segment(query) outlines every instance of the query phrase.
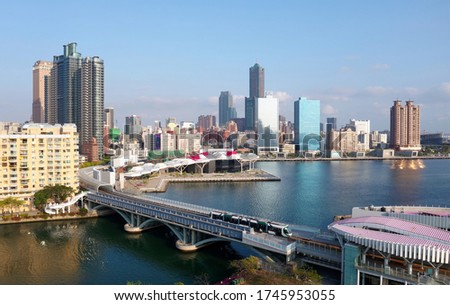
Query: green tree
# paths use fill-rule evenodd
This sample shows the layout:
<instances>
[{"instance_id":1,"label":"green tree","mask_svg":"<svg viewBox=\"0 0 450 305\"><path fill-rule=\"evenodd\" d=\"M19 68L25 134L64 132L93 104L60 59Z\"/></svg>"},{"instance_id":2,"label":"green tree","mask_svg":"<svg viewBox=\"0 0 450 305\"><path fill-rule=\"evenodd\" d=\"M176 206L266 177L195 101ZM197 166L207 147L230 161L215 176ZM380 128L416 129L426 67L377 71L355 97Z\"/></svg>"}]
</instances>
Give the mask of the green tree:
<instances>
[{"instance_id":1,"label":"green tree","mask_svg":"<svg viewBox=\"0 0 450 305\"><path fill-rule=\"evenodd\" d=\"M5 208L9 210L8 211L12 213L14 210L16 208L24 204L25 202L22 200L12 197L8 197L0 201L0 206L2 209L2 215L4 212Z\"/></svg>"},{"instance_id":2,"label":"green tree","mask_svg":"<svg viewBox=\"0 0 450 305\"><path fill-rule=\"evenodd\" d=\"M60 203L64 202L69 196L76 191L72 188L67 186L57 184L53 186L46 186L41 190L35 193L34 198L34 204L38 209L42 211L47 203L51 202Z\"/></svg>"},{"instance_id":3,"label":"green tree","mask_svg":"<svg viewBox=\"0 0 450 305\"><path fill-rule=\"evenodd\" d=\"M253 273L254 273L261 268L261 263L259 259L257 257L253 256L249 256L249 257L239 260L235 260L230 263L230 267L237 270L239 273L243 272L252 274Z\"/></svg>"}]
</instances>

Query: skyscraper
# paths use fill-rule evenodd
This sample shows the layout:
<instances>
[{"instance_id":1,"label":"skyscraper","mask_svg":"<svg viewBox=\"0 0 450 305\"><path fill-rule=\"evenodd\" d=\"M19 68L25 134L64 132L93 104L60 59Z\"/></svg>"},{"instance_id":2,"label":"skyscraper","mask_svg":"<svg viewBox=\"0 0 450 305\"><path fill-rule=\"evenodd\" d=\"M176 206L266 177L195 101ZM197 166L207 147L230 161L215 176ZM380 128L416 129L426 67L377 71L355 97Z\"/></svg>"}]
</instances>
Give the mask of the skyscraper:
<instances>
[{"instance_id":1,"label":"skyscraper","mask_svg":"<svg viewBox=\"0 0 450 305\"><path fill-rule=\"evenodd\" d=\"M232 94L228 91L222 91L219 97L219 126L221 127L225 127L227 122L236 117L236 110L233 106L233 98Z\"/></svg>"},{"instance_id":2,"label":"skyscraper","mask_svg":"<svg viewBox=\"0 0 450 305\"><path fill-rule=\"evenodd\" d=\"M327 119L327 131L328 133L328 129L338 130L337 129L337 118L333 117L330 117L328 118ZM328 126L329 125L330 123L330 126Z\"/></svg>"},{"instance_id":3,"label":"skyscraper","mask_svg":"<svg viewBox=\"0 0 450 305\"><path fill-rule=\"evenodd\" d=\"M265 98L264 81L264 69L258 63L254 63L256 64L249 68L249 97L245 97L245 130L250 131L257 131L257 123L258 117L256 112L257 110L257 98Z\"/></svg>"},{"instance_id":4,"label":"skyscraper","mask_svg":"<svg viewBox=\"0 0 450 305\"><path fill-rule=\"evenodd\" d=\"M76 123L79 132L81 132L81 113L80 109L81 103L81 72L82 58L80 53L76 52L77 43L72 43L63 46L64 50L63 55L54 56L53 67L51 73L51 84L52 88L50 113L51 124L58 123Z\"/></svg>"},{"instance_id":5,"label":"skyscraper","mask_svg":"<svg viewBox=\"0 0 450 305\"><path fill-rule=\"evenodd\" d=\"M249 98L254 98L252 97L261 98L265 96L264 78L265 80L264 73L264 68L262 67L257 63L255 65L249 68Z\"/></svg>"},{"instance_id":6,"label":"skyscraper","mask_svg":"<svg viewBox=\"0 0 450 305\"><path fill-rule=\"evenodd\" d=\"M104 113L104 65L103 60L96 56L83 58L81 72L81 90L80 117L80 121L75 123L80 124L80 142L82 146L89 143L93 143L92 138L97 139L98 150L99 154L103 155Z\"/></svg>"},{"instance_id":7,"label":"skyscraper","mask_svg":"<svg viewBox=\"0 0 450 305\"><path fill-rule=\"evenodd\" d=\"M42 123L46 122L45 116L45 112L46 106L49 102L49 94L50 74L52 67L52 62L39 60L34 64L33 69L33 93L32 116L32 121L36 123Z\"/></svg>"},{"instance_id":8,"label":"skyscraper","mask_svg":"<svg viewBox=\"0 0 450 305\"><path fill-rule=\"evenodd\" d=\"M279 150L279 141L278 137L279 127L279 102L277 98L271 96L267 96L264 98L256 98L255 108L256 122L256 132L258 136L258 153L265 153L263 154L278 152Z\"/></svg>"},{"instance_id":9,"label":"skyscraper","mask_svg":"<svg viewBox=\"0 0 450 305\"><path fill-rule=\"evenodd\" d=\"M254 97L248 98L246 96L245 101L245 130L248 131L256 131L256 121L257 119L255 111L256 109L256 99L258 98Z\"/></svg>"},{"instance_id":10,"label":"skyscraper","mask_svg":"<svg viewBox=\"0 0 450 305\"><path fill-rule=\"evenodd\" d=\"M114 128L115 127L114 114L114 108L110 107L106 108L105 107L104 114L104 124L110 128Z\"/></svg>"},{"instance_id":11,"label":"skyscraper","mask_svg":"<svg viewBox=\"0 0 450 305\"><path fill-rule=\"evenodd\" d=\"M139 116L135 115L130 115L132 116L127 116L125 119L125 126L124 131L125 135L129 135L130 140L131 139L139 139L142 132L141 118Z\"/></svg>"},{"instance_id":12,"label":"skyscraper","mask_svg":"<svg viewBox=\"0 0 450 305\"><path fill-rule=\"evenodd\" d=\"M310 100L304 97L302 97L294 102L294 142L297 150L301 153L320 150L320 144L321 140L320 133L320 100Z\"/></svg>"},{"instance_id":13,"label":"skyscraper","mask_svg":"<svg viewBox=\"0 0 450 305\"><path fill-rule=\"evenodd\" d=\"M402 106L400 100L396 100L390 111L391 118L390 119L390 147L399 150L418 150L421 148L420 141L420 110L419 106L414 105L412 101L406 101L406 105Z\"/></svg>"},{"instance_id":14,"label":"skyscraper","mask_svg":"<svg viewBox=\"0 0 450 305\"><path fill-rule=\"evenodd\" d=\"M75 123L80 136L80 141L81 151L83 151L85 146L93 143L92 138L97 138L99 159L103 157L104 112L104 63L98 56L82 58L81 54L76 51L77 43L70 43L64 46L62 55L54 56L46 90L48 94L44 104L45 122L53 124ZM37 88L34 85L33 92Z\"/></svg>"}]
</instances>

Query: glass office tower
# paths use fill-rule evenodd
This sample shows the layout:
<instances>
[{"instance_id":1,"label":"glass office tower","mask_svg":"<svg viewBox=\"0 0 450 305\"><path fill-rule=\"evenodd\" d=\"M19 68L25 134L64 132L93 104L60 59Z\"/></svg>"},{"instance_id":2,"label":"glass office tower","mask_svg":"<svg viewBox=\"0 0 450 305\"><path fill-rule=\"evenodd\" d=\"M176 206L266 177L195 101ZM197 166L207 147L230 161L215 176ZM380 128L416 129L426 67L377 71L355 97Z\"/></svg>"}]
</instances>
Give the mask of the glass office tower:
<instances>
[{"instance_id":1,"label":"glass office tower","mask_svg":"<svg viewBox=\"0 0 450 305\"><path fill-rule=\"evenodd\" d=\"M302 97L294 102L294 116L295 140L296 150L301 154L307 152L320 151L321 146L320 127L320 100L312 100Z\"/></svg>"}]
</instances>

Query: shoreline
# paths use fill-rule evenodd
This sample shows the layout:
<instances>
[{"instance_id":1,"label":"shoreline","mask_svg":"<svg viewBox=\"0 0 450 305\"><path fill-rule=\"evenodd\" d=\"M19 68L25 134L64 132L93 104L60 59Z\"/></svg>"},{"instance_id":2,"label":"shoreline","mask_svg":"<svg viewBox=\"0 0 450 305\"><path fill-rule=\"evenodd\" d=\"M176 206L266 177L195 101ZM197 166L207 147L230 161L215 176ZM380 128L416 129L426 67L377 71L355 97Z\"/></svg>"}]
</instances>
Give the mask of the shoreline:
<instances>
[{"instance_id":1,"label":"shoreline","mask_svg":"<svg viewBox=\"0 0 450 305\"><path fill-rule=\"evenodd\" d=\"M89 219L102 217L107 216L113 213L114 212L107 212L97 213L96 211L88 214L84 216L79 215L69 216L71 215L57 216L49 217L45 219L43 218L32 218L32 217L24 219L16 220L0 220L0 226L3 225L11 225L25 223L47 222L52 221L61 221L74 220Z\"/></svg>"},{"instance_id":2,"label":"shoreline","mask_svg":"<svg viewBox=\"0 0 450 305\"><path fill-rule=\"evenodd\" d=\"M188 174L185 176L176 176L164 174L160 176L148 179L146 182L145 179L136 179L126 180L123 192L129 192L134 194L149 193L159 193L166 192L171 182L172 183L210 183L233 182L252 182L275 181L281 181L281 178L265 171L259 169L250 171L233 173L227 173L197 174Z\"/></svg>"},{"instance_id":3,"label":"shoreline","mask_svg":"<svg viewBox=\"0 0 450 305\"><path fill-rule=\"evenodd\" d=\"M322 161L320 162L331 161L329 162L336 161L385 161L418 160L445 160L450 159L450 156L422 156L410 157L398 156L396 157L356 157L334 158L315 157L307 158L299 158L301 157L293 158L280 158L276 157L272 158L260 158L255 161L258 162L286 162L290 161L303 162Z\"/></svg>"}]
</instances>

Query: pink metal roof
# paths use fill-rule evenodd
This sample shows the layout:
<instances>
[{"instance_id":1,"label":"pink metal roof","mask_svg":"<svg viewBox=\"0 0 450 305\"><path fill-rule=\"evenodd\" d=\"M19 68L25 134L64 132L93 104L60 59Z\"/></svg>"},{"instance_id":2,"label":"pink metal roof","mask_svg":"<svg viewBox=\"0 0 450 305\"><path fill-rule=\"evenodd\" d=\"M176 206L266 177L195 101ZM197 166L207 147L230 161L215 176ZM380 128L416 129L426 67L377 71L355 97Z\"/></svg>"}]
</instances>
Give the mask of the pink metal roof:
<instances>
[{"instance_id":1,"label":"pink metal roof","mask_svg":"<svg viewBox=\"0 0 450 305\"><path fill-rule=\"evenodd\" d=\"M403 220L391 217L375 216L370 216L366 217L360 217L345 219L332 224L331 226L337 224L349 227L350 226L374 228L378 228L383 225L387 230L407 236L423 237L425 239L430 239L450 245L450 232L443 230L434 227ZM363 230L363 232L372 232L369 230Z\"/></svg>"},{"instance_id":2,"label":"pink metal roof","mask_svg":"<svg viewBox=\"0 0 450 305\"><path fill-rule=\"evenodd\" d=\"M389 243L393 243L409 245L424 246L428 246L450 251L450 245L446 245L441 243L429 240L422 238L413 237L397 234L385 232L364 229L362 228L357 228L344 225L337 223L333 223L331 229L336 232L342 234L349 234L353 236L359 236L366 239L376 240Z\"/></svg>"}]
</instances>

